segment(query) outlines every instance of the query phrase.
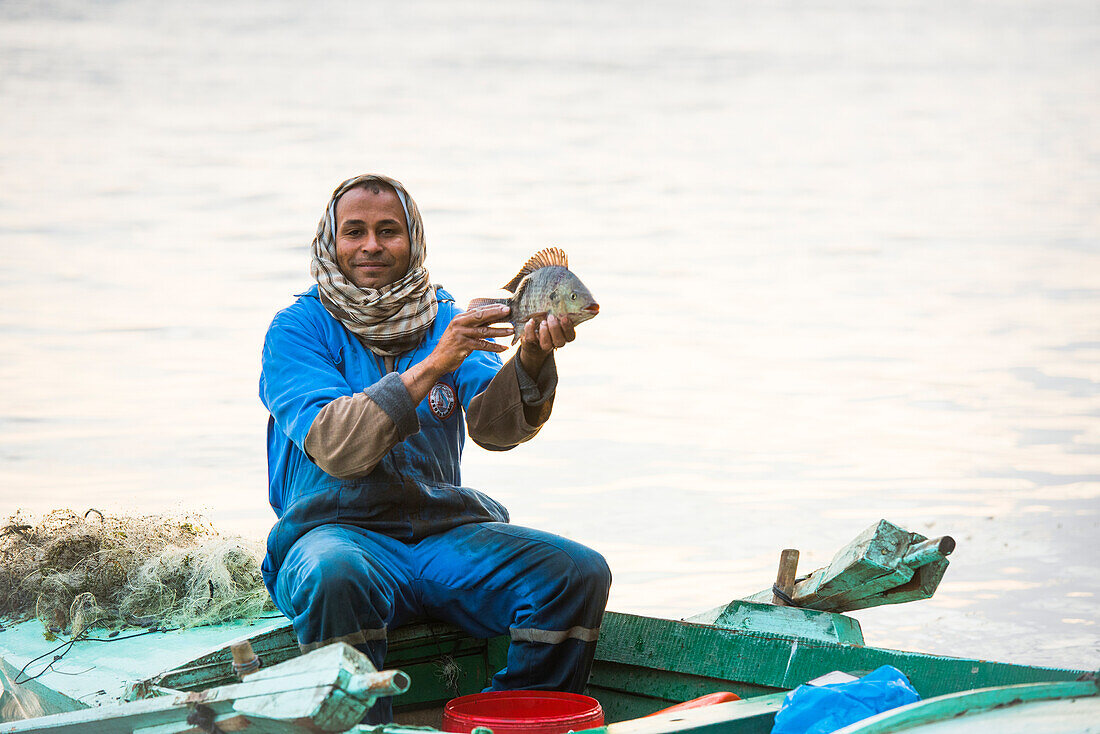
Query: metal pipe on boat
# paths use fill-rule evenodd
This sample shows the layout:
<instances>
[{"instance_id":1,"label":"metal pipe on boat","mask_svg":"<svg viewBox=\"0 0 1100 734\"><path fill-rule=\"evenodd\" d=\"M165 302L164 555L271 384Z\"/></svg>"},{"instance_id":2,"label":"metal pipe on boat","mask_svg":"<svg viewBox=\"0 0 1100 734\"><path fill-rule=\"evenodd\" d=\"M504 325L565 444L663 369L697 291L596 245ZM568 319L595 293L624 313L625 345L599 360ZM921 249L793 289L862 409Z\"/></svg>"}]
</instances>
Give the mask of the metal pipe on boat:
<instances>
[{"instance_id":1,"label":"metal pipe on boat","mask_svg":"<svg viewBox=\"0 0 1100 734\"><path fill-rule=\"evenodd\" d=\"M410 688L411 680L407 674L399 670L387 670L383 671L366 673L353 675L346 686L346 690L349 695L362 700L402 694Z\"/></svg>"},{"instance_id":2,"label":"metal pipe on boat","mask_svg":"<svg viewBox=\"0 0 1100 734\"><path fill-rule=\"evenodd\" d=\"M955 540L950 536L944 536L937 538L929 539L910 546L902 560L902 564L913 569L921 567L935 561L944 559L948 555L952 553L956 545Z\"/></svg>"}]
</instances>

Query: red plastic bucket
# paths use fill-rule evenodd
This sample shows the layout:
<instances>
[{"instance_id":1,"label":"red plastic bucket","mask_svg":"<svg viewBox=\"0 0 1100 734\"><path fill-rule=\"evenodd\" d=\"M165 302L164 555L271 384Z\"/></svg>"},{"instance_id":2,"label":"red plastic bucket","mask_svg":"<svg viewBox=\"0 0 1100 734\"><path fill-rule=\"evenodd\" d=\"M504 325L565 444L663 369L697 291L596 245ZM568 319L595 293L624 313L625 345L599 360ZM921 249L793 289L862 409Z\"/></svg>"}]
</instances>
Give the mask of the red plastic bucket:
<instances>
[{"instance_id":1,"label":"red plastic bucket","mask_svg":"<svg viewBox=\"0 0 1100 734\"><path fill-rule=\"evenodd\" d=\"M604 722L602 707L594 698L578 694L549 691L503 691L479 693L455 698L445 705L441 730L464 734L479 726L491 728L495 734L563 734L571 730L577 731L602 726Z\"/></svg>"}]
</instances>

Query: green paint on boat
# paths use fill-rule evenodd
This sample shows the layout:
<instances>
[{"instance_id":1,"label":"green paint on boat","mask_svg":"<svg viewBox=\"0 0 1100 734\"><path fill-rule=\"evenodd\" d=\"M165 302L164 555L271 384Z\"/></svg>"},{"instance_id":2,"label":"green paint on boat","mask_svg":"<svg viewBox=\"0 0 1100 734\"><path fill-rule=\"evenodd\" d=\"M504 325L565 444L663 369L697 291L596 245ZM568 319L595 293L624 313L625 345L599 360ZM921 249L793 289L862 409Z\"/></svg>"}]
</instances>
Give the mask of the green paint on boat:
<instances>
[{"instance_id":1,"label":"green paint on boat","mask_svg":"<svg viewBox=\"0 0 1100 734\"><path fill-rule=\"evenodd\" d=\"M224 649L228 656L228 644L243 638L260 637L287 626L288 621L281 617L270 619L259 619L166 632L147 633L139 629L125 632L113 638L97 633L64 649L60 640L47 641L40 621L32 620L4 628L0 635L0 681L3 685L3 704L28 715L40 715L106 705L134 698L126 694L129 684L149 679L166 670L185 669L195 660L209 652ZM65 654L58 662L52 659L54 647ZM48 667L47 671L27 683L14 683L37 674Z\"/></svg>"},{"instance_id":2,"label":"green paint on boat","mask_svg":"<svg viewBox=\"0 0 1100 734\"><path fill-rule=\"evenodd\" d=\"M894 604L930 598L935 592L949 564L945 556L954 550L955 541L948 536L931 540L921 534L910 532L886 520L881 520L866 529L834 555L829 565L797 580L791 594L796 605L801 608L838 613L887 604ZM771 603L773 591L769 588L747 597L749 601Z\"/></svg>"},{"instance_id":3,"label":"green paint on boat","mask_svg":"<svg viewBox=\"0 0 1100 734\"><path fill-rule=\"evenodd\" d=\"M799 608L736 600L728 604L689 618L684 621L702 624L709 624L737 631L776 634L804 639L849 644L864 645L864 638L859 623L853 618L839 614Z\"/></svg>"},{"instance_id":4,"label":"green paint on boat","mask_svg":"<svg viewBox=\"0 0 1100 734\"><path fill-rule=\"evenodd\" d=\"M364 654L344 643L337 643L253 674L240 682L187 695L180 692L117 705L91 708L0 725L0 734L135 734L189 734L197 730L237 731L245 729L256 734L289 734L320 731L347 731L355 727L378 696L400 693L408 687L408 678L400 672L377 672Z\"/></svg>"},{"instance_id":5,"label":"green paint on boat","mask_svg":"<svg viewBox=\"0 0 1100 734\"><path fill-rule=\"evenodd\" d=\"M734 602L713 613L714 623L668 620L610 612L606 615L587 692L601 701L608 722L624 722L712 692L731 691L754 703L731 711L752 711L742 730L749 731L772 712L786 691L835 669L858 675L890 663L904 672L924 698L987 687L1075 680L1086 671L1026 666L876 648L828 638L862 639L854 620L838 615L772 607L763 611L748 602ZM52 670L18 691L35 690L39 715L96 706L106 712L114 702L205 690L234 683L229 643L248 637L267 667L300 656L289 620L276 619L158 634L107 642L79 641ZM399 716L435 710L452 697L481 690L504 663L508 642L506 636L480 641L449 625L423 622L392 632L387 667L405 671L413 681L410 691L394 702ZM10 628L0 636L0 657L4 658L6 701L13 702L12 683L17 668L53 647L32 624ZM718 724L705 717L692 724L704 730ZM781 620L791 621L785 631Z\"/></svg>"},{"instance_id":6,"label":"green paint on boat","mask_svg":"<svg viewBox=\"0 0 1100 734\"><path fill-rule=\"evenodd\" d=\"M1093 712L1098 703L1094 678L1078 682L1086 671L1020 665L867 647L859 623L839 611L931 596L946 568L951 538L927 539L881 520L836 554L830 564L797 583L792 595L814 609L770 605L771 589L680 621L609 612L604 617L587 692L601 701L608 724L598 734L645 734L721 732L729 734L768 732L787 691L835 670L859 676L887 664L902 670L925 701L862 723L848 734L878 734L916 727L940 727L935 734L1004 730L1002 718L1025 719L1038 709L1066 723L1068 734L1082 711ZM0 726L0 732L69 732L68 722L110 721L121 716L167 716L175 703L242 691L234 674L230 644L247 639L264 663L257 682L292 670L304 690L334 674L332 659L301 655L290 621L277 617L179 631L127 634L112 638L81 639L55 652L58 641L48 641L36 620L0 629L0 706L8 719L60 715L62 728L36 729L33 721ZM360 734L413 734L412 724L439 724L440 708L451 698L482 690L506 661L509 638L476 639L448 624L422 621L390 632L386 666L407 673L412 688L393 702L399 723L382 727L354 727ZM223 705L218 716L246 717L250 732L287 731L284 715L293 708L288 692L271 690L229 712ZM361 703L346 675L332 681L334 694L324 711L343 711L330 721L350 722ZM733 692L745 700L649 717L656 711L715 692ZM997 728L957 728L958 721L997 718ZM336 666L356 667L363 655L356 653ZM181 729L155 727L143 734L170 734Z\"/></svg>"},{"instance_id":7,"label":"green paint on boat","mask_svg":"<svg viewBox=\"0 0 1100 734\"><path fill-rule=\"evenodd\" d=\"M1074 734L1086 732L1100 732L1100 690L1095 675L1091 680L1070 682L1030 684L965 691L915 703L874 716L841 729L833 734L889 734L896 732L919 730L920 734L976 734L980 732L995 732L999 734Z\"/></svg>"}]
</instances>

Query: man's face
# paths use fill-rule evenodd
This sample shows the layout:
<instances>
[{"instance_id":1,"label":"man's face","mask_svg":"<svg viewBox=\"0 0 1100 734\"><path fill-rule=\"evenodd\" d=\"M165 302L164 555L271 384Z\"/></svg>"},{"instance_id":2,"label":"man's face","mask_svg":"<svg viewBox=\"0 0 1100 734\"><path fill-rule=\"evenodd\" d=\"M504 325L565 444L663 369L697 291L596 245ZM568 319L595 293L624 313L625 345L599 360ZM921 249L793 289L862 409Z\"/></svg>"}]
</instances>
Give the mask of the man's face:
<instances>
[{"instance_id":1,"label":"man's face","mask_svg":"<svg viewBox=\"0 0 1100 734\"><path fill-rule=\"evenodd\" d=\"M387 185L368 182L366 186L349 190L340 197L336 209L336 247L338 266L345 277L359 288L379 289L400 279L407 273L410 260L410 241L403 208L394 190Z\"/></svg>"}]
</instances>

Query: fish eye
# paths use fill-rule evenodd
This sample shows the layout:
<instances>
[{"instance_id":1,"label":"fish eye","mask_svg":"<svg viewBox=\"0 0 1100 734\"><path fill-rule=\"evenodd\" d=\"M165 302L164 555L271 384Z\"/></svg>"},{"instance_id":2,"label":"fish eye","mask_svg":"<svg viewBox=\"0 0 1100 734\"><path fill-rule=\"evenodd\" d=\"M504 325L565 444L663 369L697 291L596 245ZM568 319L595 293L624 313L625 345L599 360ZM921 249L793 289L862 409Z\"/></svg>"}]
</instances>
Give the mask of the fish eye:
<instances>
[{"instance_id":1,"label":"fish eye","mask_svg":"<svg viewBox=\"0 0 1100 734\"><path fill-rule=\"evenodd\" d=\"M571 300L575 300L577 299L577 295L574 291L571 295Z\"/></svg>"}]
</instances>

